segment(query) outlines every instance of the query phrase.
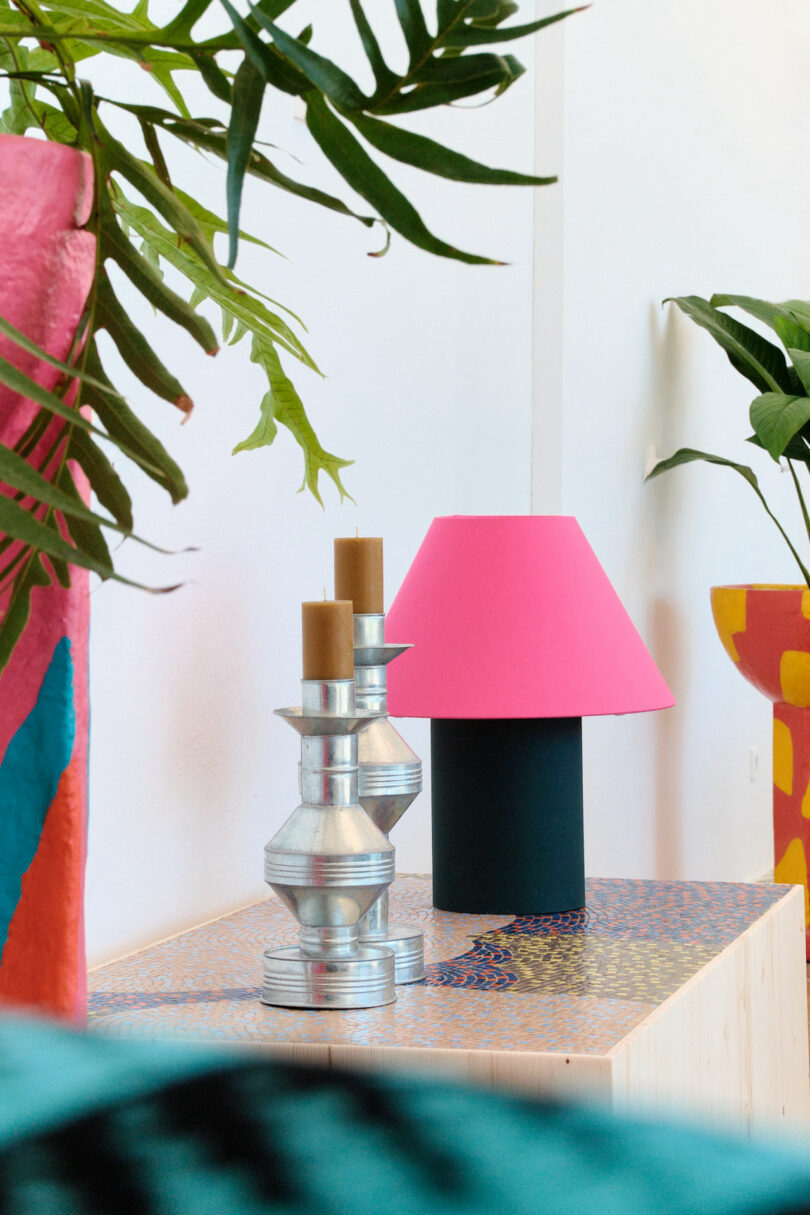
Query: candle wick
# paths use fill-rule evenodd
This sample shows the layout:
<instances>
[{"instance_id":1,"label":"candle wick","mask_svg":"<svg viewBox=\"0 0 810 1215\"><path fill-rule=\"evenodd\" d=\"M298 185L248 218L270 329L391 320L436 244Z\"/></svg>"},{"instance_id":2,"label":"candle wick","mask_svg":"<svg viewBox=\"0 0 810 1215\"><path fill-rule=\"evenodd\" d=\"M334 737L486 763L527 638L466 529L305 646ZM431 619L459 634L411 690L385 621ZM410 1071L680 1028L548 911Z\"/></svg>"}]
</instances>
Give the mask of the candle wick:
<instances>
[{"instance_id":1,"label":"candle wick","mask_svg":"<svg viewBox=\"0 0 810 1215\"><path fill-rule=\"evenodd\" d=\"M354 538L359 538L359 526L356 526L356 537Z\"/></svg>"},{"instance_id":2,"label":"candle wick","mask_svg":"<svg viewBox=\"0 0 810 1215\"><path fill-rule=\"evenodd\" d=\"M325 602L327 599L327 592L325 586L323 589L323 598Z\"/></svg>"}]
</instances>

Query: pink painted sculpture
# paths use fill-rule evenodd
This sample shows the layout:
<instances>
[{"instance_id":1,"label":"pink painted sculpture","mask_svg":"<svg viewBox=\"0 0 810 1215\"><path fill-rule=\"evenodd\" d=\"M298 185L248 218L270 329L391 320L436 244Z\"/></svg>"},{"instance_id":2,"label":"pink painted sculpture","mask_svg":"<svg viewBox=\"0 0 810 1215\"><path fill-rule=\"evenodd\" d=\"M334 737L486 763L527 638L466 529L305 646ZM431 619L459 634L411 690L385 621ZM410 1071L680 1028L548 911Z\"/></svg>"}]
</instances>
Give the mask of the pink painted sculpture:
<instances>
[{"instance_id":1,"label":"pink painted sculpture","mask_svg":"<svg viewBox=\"0 0 810 1215\"><path fill-rule=\"evenodd\" d=\"M86 1005L83 893L86 840L88 711L87 679L88 583L86 572L73 567L69 589L56 585L33 588L29 620L0 681L0 1004L31 1007L64 1017L82 1019ZM86 154L45 140L2 135L0 143L0 313L53 356L67 359L95 271L95 236L82 230L90 215L93 199L92 163ZM0 441L9 446L19 439L35 415L36 405L0 385ZM0 355L51 390L61 373L1 336ZM54 465L42 462L64 422L55 419L29 459L46 476ZM0 614L9 610L9 590L0 584ZM79 490L86 489L78 470L74 470Z\"/></svg>"}]
</instances>

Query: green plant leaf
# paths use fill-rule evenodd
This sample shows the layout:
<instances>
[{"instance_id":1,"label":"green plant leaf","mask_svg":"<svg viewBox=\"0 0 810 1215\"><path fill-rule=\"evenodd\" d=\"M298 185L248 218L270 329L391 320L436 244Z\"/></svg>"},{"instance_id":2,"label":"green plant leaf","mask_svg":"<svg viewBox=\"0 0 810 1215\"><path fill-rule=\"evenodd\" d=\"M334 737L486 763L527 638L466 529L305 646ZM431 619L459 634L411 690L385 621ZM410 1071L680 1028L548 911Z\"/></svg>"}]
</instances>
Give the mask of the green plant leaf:
<instances>
[{"instance_id":1,"label":"green plant leaf","mask_svg":"<svg viewBox=\"0 0 810 1215\"><path fill-rule=\"evenodd\" d=\"M13 451L0 445L0 481L19 491L24 495L67 516L73 517L95 528L105 526L153 550L164 554L168 551L146 541L134 534L130 529L122 527L119 523L93 512L84 502L73 486L72 476L66 463L63 467L58 484L54 484ZM71 489L66 488L69 478Z\"/></svg>"},{"instance_id":2,"label":"green plant leaf","mask_svg":"<svg viewBox=\"0 0 810 1215\"><path fill-rule=\"evenodd\" d=\"M502 56L488 52L456 57L432 57L411 73L411 80L417 84L451 84L485 81L484 88L488 87L493 75L501 81L513 81L525 72L523 65L512 55Z\"/></svg>"},{"instance_id":3,"label":"green plant leaf","mask_svg":"<svg viewBox=\"0 0 810 1215\"><path fill-rule=\"evenodd\" d=\"M366 140L384 154L429 172L455 181L499 185L517 185L540 186L557 182L557 177L535 177L507 170L489 168L426 137L366 115L348 115L351 121Z\"/></svg>"},{"instance_id":4,"label":"green plant leaf","mask_svg":"<svg viewBox=\"0 0 810 1215\"><path fill-rule=\"evenodd\" d=\"M368 60L373 72L378 92L389 91L397 84L397 74L389 68L385 61L375 34L367 19L360 0L350 0L350 7Z\"/></svg>"},{"instance_id":5,"label":"green plant leaf","mask_svg":"<svg viewBox=\"0 0 810 1215\"><path fill-rule=\"evenodd\" d=\"M227 137L227 158L228 164L226 189L228 212L229 253L228 265L232 268L235 264L237 254L239 231L239 219L244 179L259 122L264 94L265 78L246 55L236 73L233 86L233 103Z\"/></svg>"},{"instance_id":6,"label":"green plant leaf","mask_svg":"<svg viewBox=\"0 0 810 1215\"><path fill-rule=\"evenodd\" d=\"M113 211L104 213L101 222L101 259L110 257L114 260L144 297L172 321L185 329L208 355L217 354L218 342L210 323L164 282L160 273L148 259L140 255L124 234L114 218Z\"/></svg>"},{"instance_id":7,"label":"green plant leaf","mask_svg":"<svg viewBox=\"0 0 810 1215\"><path fill-rule=\"evenodd\" d=\"M314 91L307 94L307 126L324 153L352 188L369 202L392 227L412 243L432 253L472 264L498 264L487 258L466 253L435 237L429 232L415 208L393 184L371 159L351 133L327 106L322 97Z\"/></svg>"},{"instance_id":8,"label":"green plant leaf","mask_svg":"<svg viewBox=\"0 0 810 1215\"><path fill-rule=\"evenodd\" d=\"M801 571L805 581L810 588L810 574L795 547L779 521L771 510L762 492L755 474L750 467L707 453L694 449L684 448L677 451L670 457L657 463L644 480L653 479L663 473L679 466L696 461L701 461L716 465L730 468L739 474L753 489L769 517L777 528L792 554Z\"/></svg>"},{"instance_id":9,"label":"green plant leaf","mask_svg":"<svg viewBox=\"0 0 810 1215\"><path fill-rule=\"evenodd\" d=\"M193 28L212 3L212 0L187 0L181 10L168 25L164 26L161 32L166 36L186 38L190 39Z\"/></svg>"},{"instance_id":10,"label":"green plant leaf","mask_svg":"<svg viewBox=\"0 0 810 1215\"><path fill-rule=\"evenodd\" d=\"M84 370L79 367L68 364L52 355L30 339L20 330L0 315L0 332L16 344L41 360L60 370L65 376L71 379L77 379L86 384L90 384L101 391L110 393L116 397L121 397L111 384L105 384L96 380Z\"/></svg>"},{"instance_id":11,"label":"green plant leaf","mask_svg":"<svg viewBox=\"0 0 810 1215\"><path fill-rule=\"evenodd\" d=\"M787 364L781 351L753 330L737 321L711 305L708 301L697 296L667 298L663 303L672 302L696 323L707 330L718 344L725 350L732 364L762 392L779 392L790 387Z\"/></svg>"},{"instance_id":12,"label":"green plant leaf","mask_svg":"<svg viewBox=\"0 0 810 1215\"><path fill-rule=\"evenodd\" d=\"M374 103L370 108L372 113L382 115L400 115L451 104L493 89L496 97L500 95L523 73L523 68L514 73L503 68L508 66L507 60L501 60L502 66L494 68L487 74L451 83L421 84L388 100ZM512 63L518 63L510 57Z\"/></svg>"},{"instance_id":13,"label":"green plant leaf","mask_svg":"<svg viewBox=\"0 0 810 1215\"><path fill-rule=\"evenodd\" d=\"M49 586L50 580L44 570L41 559L35 555L28 559L21 576L15 583L11 597L0 620L0 672L5 668L30 616L30 603L31 593L35 586Z\"/></svg>"},{"instance_id":14,"label":"green plant leaf","mask_svg":"<svg viewBox=\"0 0 810 1215\"><path fill-rule=\"evenodd\" d=\"M789 300L777 306L785 312L784 318L778 316L774 326L785 347L797 348L803 351L810 351L810 304L800 300Z\"/></svg>"},{"instance_id":15,"label":"green plant leaf","mask_svg":"<svg viewBox=\"0 0 810 1215\"><path fill-rule=\"evenodd\" d=\"M801 349L792 349L788 348L788 353L793 363L794 367L804 389L806 394L810 396L810 353Z\"/></svg>"},{"instance_id":16,"label":"green plant leaf","mask_svg":"<svg viewBox=\"0 0 810 1215\"><path fill-rule=\"evenodd\" d=\"M175 186L175 192L183 203L196 218L212 246L216 235L220 233L227 233L228 229L227 221L205 207L195 199ZM250 243L283 257L281 251L258 237L240 229L239 234L239 241Z\"/></svg>"},{"instance_id":17,"label":"green plant leaf","mask_svg":"<svg viewBox=\"0 0 810 1215\"><path fill-rule=\"evenodd\" d=\"M283 53L304 75L313 87L319 90L341 109L349 111L364 109L370 101L347 74L330 60L318 54L286 33L272 21L255 9L253 13L260 25L271 34L275 44Z\"/></svg>"},{"instance_id":18,"label":"green plant leaf","mask_svg":"<svg viewBox=\"0 0 810 1215\"><path fill-rule=\"evenodd\" d=\"M111 462L99 446L83 431L74 429L71 433L68 448L68 458L75 460L87 477L92 490L101 505L108 510L124 531L131 532L134 526L131 497Z\"/></svg>"},{"instance_id":19,"label":"green plant leaf","mask_svg":"<svg viewBox=\"0 0 810 1215\"><path fill-rule=\"evenodd\" d=\"M737 307L763 322L775 331L785 346L806 350L810 350L810 332L798 319L791 309L791 304L799 304L801 301L791 301L786 304L777 304L752 297L726 294L714 294L709 301L714 308L729 307Z\"/></svg>"},{"instance_id":20,"label":"green plant leaf","mask_svg":"<svg viewBox=\"0 0 810 1215\"><path fill-rule=\"evenodd\" d=\"M340 200L319 189L307 186L282 173L264 155L254 148L248 161L247 172L292 194L344 215L354 218L368 227L380 222L376 217L360 215ZM199 120L190 123L179 119L174 115L155 108L116 103L118 107L136 115L147 112L153 115L164 115L163 119L152 117L152 121L160 122L165 130L189 145L211 151L222 159L227 160L226 132L214 129L221 124L213 120L204 120L214 126L205 125ZM177 197L182 198L182 191L175 190Z\"/></svg>"},{"instance_id":21,"label":"green plant leaf","mask_svg":"<svg viewBox=\"0 0 810 1215\"><path fill-rule=\"evenodd\" d=\"M309 80L272 47L265 45L256 33L258 5L251 13L252 20L242 18L228 0L220 0L231 20L238 40L237 45L241 44L253 64L267 82L279 89L292 95L299 95L306 91L309 86Z\"/></svg>"},{"instance_id":22,"label":"green plant leaf","mask_svg":"<svg viewBox=\"0 0 810 1215\"><path fill-rule=\"evenodd\" d=\"M133 156L96 120L104 150L112 167L116 170L147 199L172 227L180 238L187 241L213 274L224 282L223 273L212 250L195 218L182 204L176 194L165 185L151 168Z\"/></svg>"},{"instance_id":23,"label":"green plant leaf","mask_svg":"<svg viewBox=\"0 0 810 1215\"><path fill-rule=\"evenodd\" d=\"M106 276L102 275L97 279L96 294L96 327L106 329L129 368L145 386L158 396L172 404L185 414L189 414L193 407L193 402L180 383L155 354L146 338L134 324L118 301Z\"/></svg>"},{"instance_id":24,"label":"green plant leaf","mask_svg":"<svg viewBox=\"0 0 810 1215\"><path fill-rule=\"evenodd\" d=\"M644 479L651 480L672 469L696 461L701 461L731 468L744 478L753 487L758 490L759 486L757 477L750 467L699 450L688 448L682 448L675 452L671 457L658 461Z\"/></svg>"},{"instance_id":25,"label":"green plant leaf","mask_svg":"<svg viewBox=\"0 0 810 1215\"><path fill-rule=\"evenodd\" d=\"M173 503L177 503L187 497L188 489L182 472L157 438L140 420L123 399L114 399L108 394L99 393L93 387L87 387L83 394L85 402L93 408L107 433L96 431L100 436L111 440L153 480L168 492ZM87 365L92 371L96 379L107 380L94 340L88 347Z\"/></svg>"},{"instance_id":26,"label":"green plant leaf","mask_svg":"<svg viewBox=\"0 0 810 1215\"><path fill-rule=\"evenodd\" d=\"M307 487L319 503L323 505L318 486L319 475L322 470L333 481L342 499L349 496L342 483L339 471L353 462L339 458L322 447L307 417L302 403L293 385L284 372L274 344L260 334L253 333L251 360L262 367L269 381L272 400L272 416L289 429L304 453L305 471L301 489ZM271 443L275 433L265 422L271 407L268 403L258 428L242 443L257 448L260 427Z\"/></svg>"},{"instance_id":27,"label":"green plant leaf","mask_svg":"<svg viewBox=\"0 0 810 1215\"><path fill-rule=\"evenodd\" d=\"M316 373L321 374L314 360L290 327L278 314L270 311L233 276L224 289L203 264L188 251L177 245L169 231L146 209L120 198L115 201L115 208L143 238L148 240L162 257L182 273L192 283L199 288L222 309L229 311L237 321L242 321L251 329L265 332L270 339L281 346Z\"/></svg>"},{"instance_id":28,"label":"green plant leaf","mask_svg":"<svg viewBox=\"0 0 810 1215\"><path fill-rule=\"evenodd\" d=\"M142 135L155 171L162 182L171 190L172 185L168 168L164 158L155 127L149 123L142 120L141 125Z\"/></svg>"},{"instance_id":29,"label":"green plant leaf","mask_svg":"<svg viewBox=\"0 0 810 1215\"><path fill-rule=\"evenodd\" d=\"M442 40L442 46L452 48L465 48L476 45L499 43L514 40L533 34L574 14L585 11L591 5L583 5L548 16L528 23L505 28L500 28L462 23L455 26Z\"/></svg>"},{"instance_id":30,"label":"green plant leaf","mask_svg":"<svg viewBox=\"0 0 810 1215\"><path fill-rule=\"evenodd\" d=\"M276 437L278 428L274 419L275 403L271 392L266 392L263 397L260 404L260 418L253 432L233 448L232 454L236 454L242 451L253 450L265 446L270 446Z\"/></svg>"},{"instance_id":31,"label":"green plant leaf","mask_svg":"<svg viewBox=\"0 0 810 1215\"><path fill-rule=\"evenodd\" d=\"M396 0L396 7L398 19L409 51L411 64L418 62L421 58L430 53L432 40L426 26L419 0Z\"/></svg>"},{"instance_id":32,"label":"green plant leaf","mask_svg":"<svg viewBox=\"0 0 810 1215\"><path fill-rule=\"evenodd\" d=\"M232 105L232 87L228 78L219 66L213 56L205 53L192 53L192 58L209 90L216 98L228 105Z\"/></svg>"},{"instance_id":33,"label":"green plant leaf","mask_svg":"<svg viewBox=\"0 0 810 1215\"><path fill-rule=\"evenodd\" d=\"M790 441L810 419L810 398L793 396L779 393L765 393L754 399L750 407L750 419L752 427L766 449L774 460L778 461Z\"/></svg>"},{"instance_id":34,"label":"green plant leaf","mask_svg":"<svg viewBox=\"0 0 810 1215\"><path fill-rule=\"evenodd\" d=\"M111 441L125 454L132 457L133 453L126 441L98 429L82 415L80 411L67 405L58 397L44 388L36 381L21 372L10 362L0 356L0 381L22 397L32 400L49 413L66 421L72 426ZM109 394L101 393L88 382L83 395L85 402L89 403L92 394L94 408L100 413L109 405ZM126 408L125 403L116 395L115 407L120 410Z\"/></svg>"},{"instance_id":35,"label":"green plant leaf","mask_svg":"<svg viewBox=\"0 0 810 1215\"><path fill-rule=\"evenodd\" d=\"M164 593L176 589L179 584L170 587L152 588L126 578L115 571L109 561L82 548L75 547L64 540L57 528L46 525L9 498L0 494L0 530L42 553L82 567L96 573L104 580L109 579L156 593Z\"/></svg>"}]
</instances>

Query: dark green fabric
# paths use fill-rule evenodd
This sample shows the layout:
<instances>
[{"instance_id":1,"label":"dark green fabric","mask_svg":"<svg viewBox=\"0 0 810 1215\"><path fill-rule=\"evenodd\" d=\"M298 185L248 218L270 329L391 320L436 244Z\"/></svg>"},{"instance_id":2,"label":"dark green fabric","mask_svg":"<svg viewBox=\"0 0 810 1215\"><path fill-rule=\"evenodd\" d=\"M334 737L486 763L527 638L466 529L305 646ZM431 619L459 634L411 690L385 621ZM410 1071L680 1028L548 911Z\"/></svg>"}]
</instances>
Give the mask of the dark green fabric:
<instances>
[{"instance_id":1,"label":"dark green fabric","mask_svg":"<svg viewBox=\"0 0 810 1215\"><path fill-rule=\"evenodd\" d=\"M453 912L525 915L567 911L585 906L581 737L581 718L507 720L439 719L431 721L431 806L433 845L433 900L436 907Z\"/></svg>"},{"instance_id":2,"label":"dark green fabric","mask_svg":"<svg viewBox=\"0 0 810 1215\"><path fill-rule=\"evenodd\" d=\"M778 1215L810 1209L810 1154L676 1126L619 1119L602 1110L525 1101L445 1084L295 1067L195 1050L81 1037L35 1023L0 1021L0 1213L7 1215L261 1215L605 1215Z\"/></svg>"}]
</instances>

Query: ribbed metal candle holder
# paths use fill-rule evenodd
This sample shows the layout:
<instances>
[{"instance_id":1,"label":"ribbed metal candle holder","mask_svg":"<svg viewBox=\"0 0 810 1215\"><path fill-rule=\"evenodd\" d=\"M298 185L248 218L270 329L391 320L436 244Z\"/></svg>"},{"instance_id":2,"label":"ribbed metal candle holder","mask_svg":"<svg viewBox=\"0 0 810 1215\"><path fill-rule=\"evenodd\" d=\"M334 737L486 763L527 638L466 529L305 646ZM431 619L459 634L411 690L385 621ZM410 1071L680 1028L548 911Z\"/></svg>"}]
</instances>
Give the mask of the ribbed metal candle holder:
<instances>
[{"instance_id":1,"label":"ribbed metal candle holder","mask_svg":"<svg viewBox=\"0 0 810 1215\"><path fill-rule=\"evenodd\" d=\"M359 941L359 922L394 879L394 848L358 802L358 735L375 719L356 707L354 680L302 681L302 707L275 711L301 734L301 803L265 848L265 879L300 923L299 945L264 951L262 1001L267 1004L297 1007L345 1009L375 1007L395 1001L394 956L389 947Z\"/></svg>"},{"instance_id":2,"label":"ribbed metal candle holder","mask_svg":"<svg viewBox=\"0 0 810 1215\"><path fill-rule=\"evenodd\" d=\"M378 828L387 835L422 789L422 763L387 718L387 665L409 647L405 645L386 645L384 638L384 614L354 614L354 654L357 710L374 715L372 722L359 736L359 801ZM360 938L363 943L385 945L394 951L396 962L396 983L409 983L424 978L424 947L422 931L414 926L389 923L388 892L387 888L362 919L360 925Z\"/></svg>"}]
</instances>

